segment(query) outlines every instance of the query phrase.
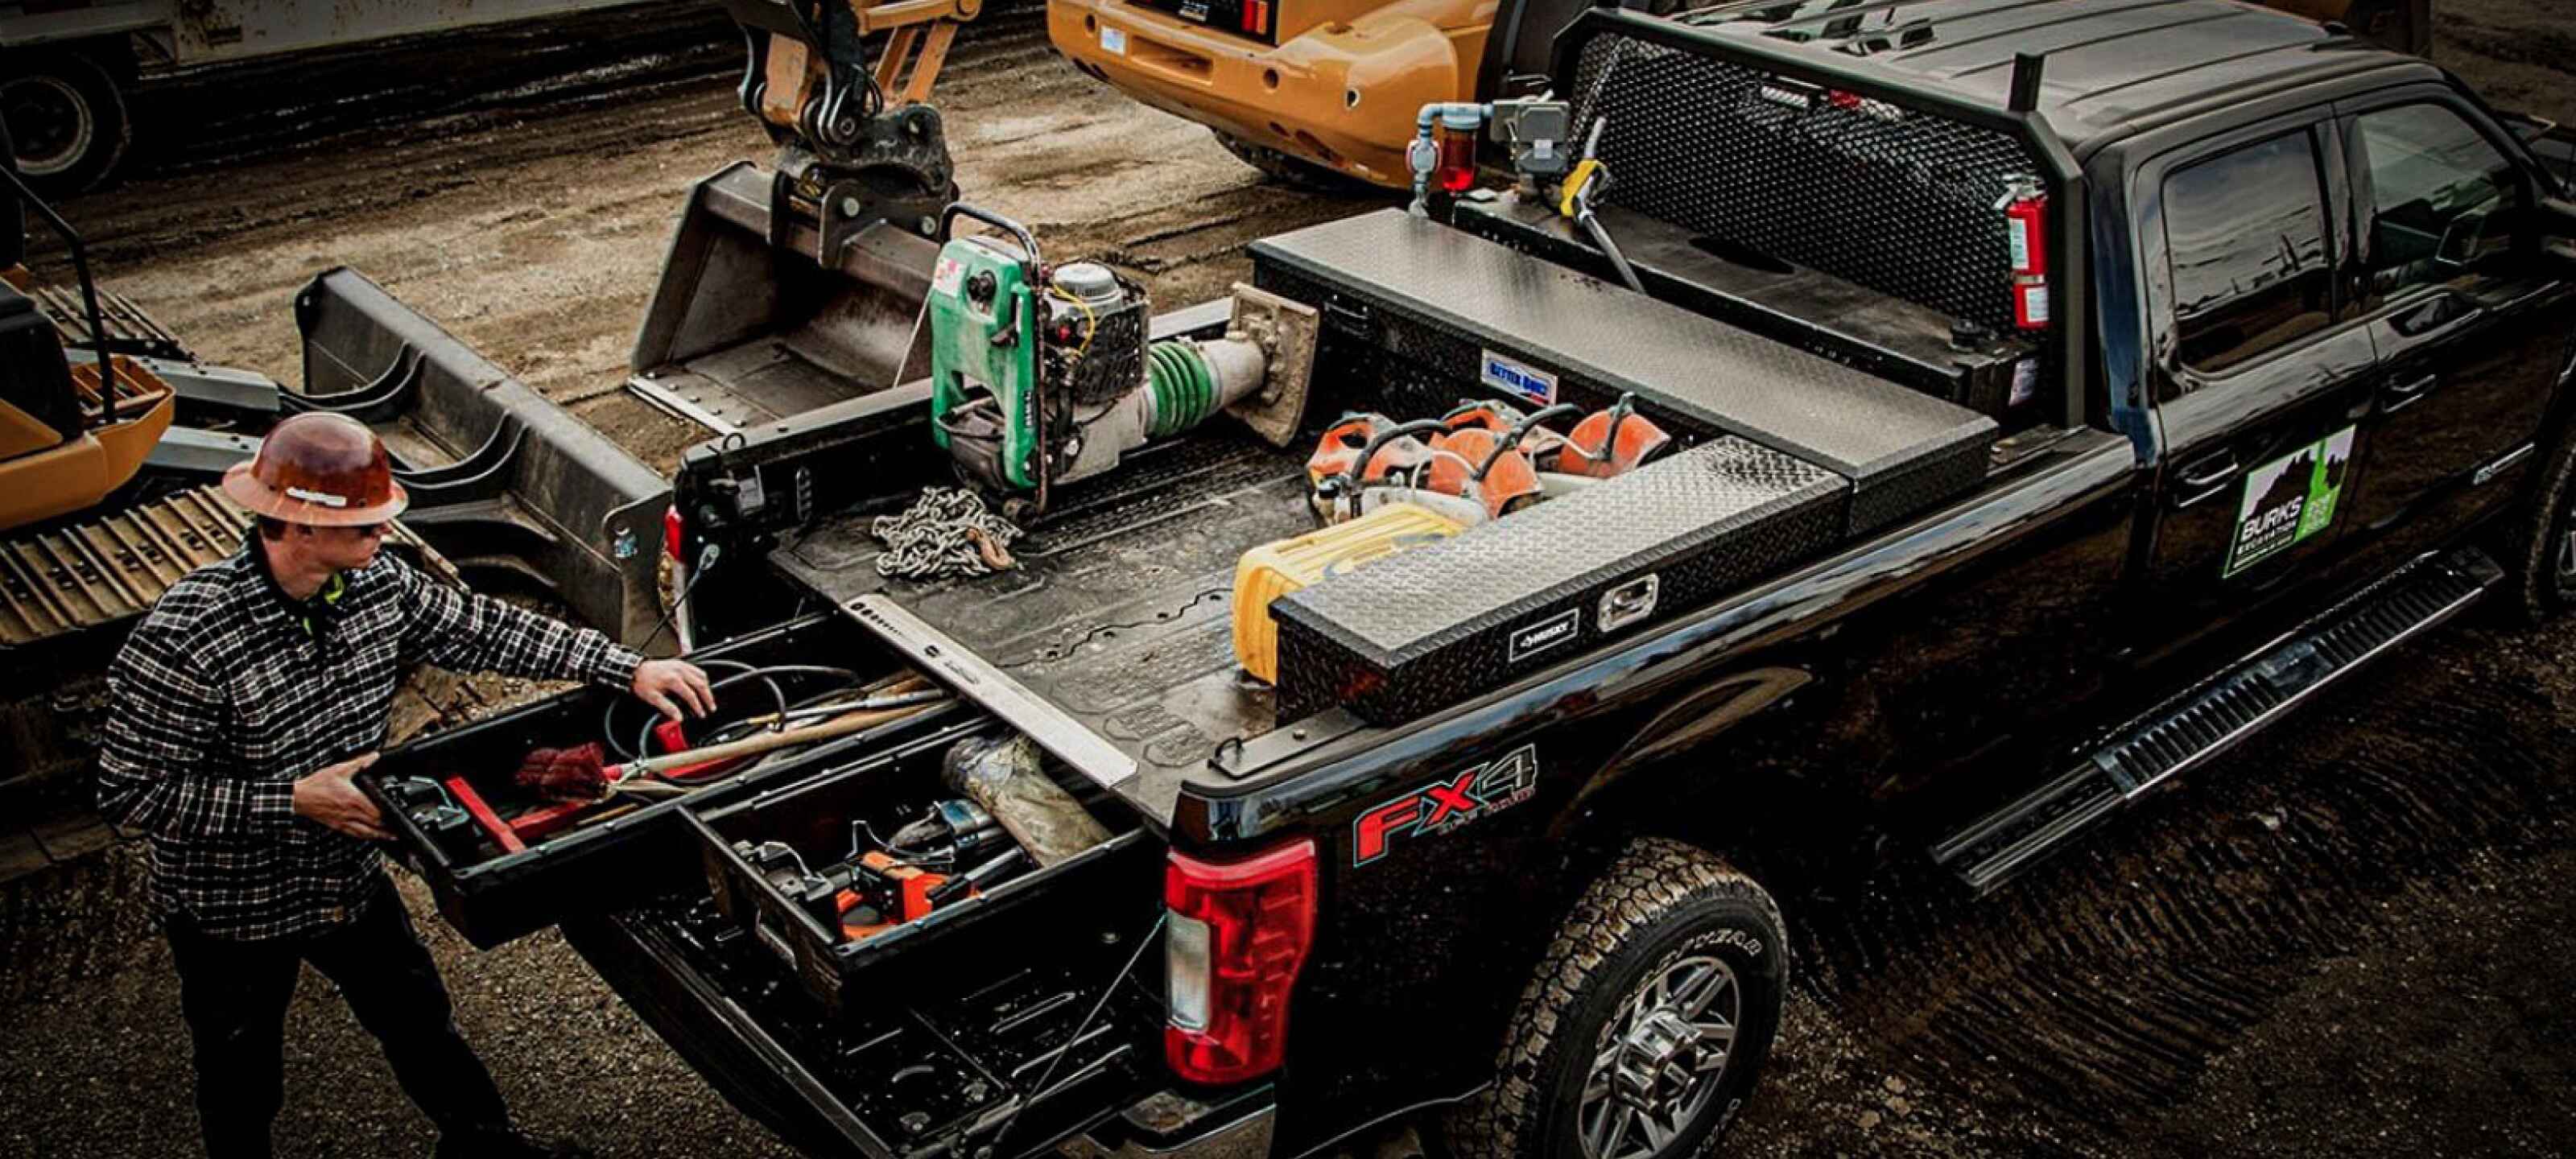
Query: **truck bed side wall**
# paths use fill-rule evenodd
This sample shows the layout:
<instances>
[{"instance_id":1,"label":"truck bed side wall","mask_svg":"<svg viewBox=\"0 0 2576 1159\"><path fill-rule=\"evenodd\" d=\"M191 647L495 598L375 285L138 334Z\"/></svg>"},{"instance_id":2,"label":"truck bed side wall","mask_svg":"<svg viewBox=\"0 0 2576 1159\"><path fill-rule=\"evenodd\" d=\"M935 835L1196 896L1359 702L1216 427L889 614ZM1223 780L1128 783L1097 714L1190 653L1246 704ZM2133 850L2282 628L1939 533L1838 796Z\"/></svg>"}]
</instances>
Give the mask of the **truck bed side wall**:
<instances>
[{"instance_id":1,"label":"truck bed side wall","mask_svg":"<svg viewBox=\"0 0 2576 1159\"><path fill-rule=\"evenodd\" d=\"M1457 711L1415 730L1375 734L1346 762L1234 799L1182 802L1184 836L1270 838L1244 830L1278 827L1313 833L1324 855L1325 891L1317 954L1301 981L1283 1096L1281 1152L1289 1155L1412 1103L1462 1096L1490 1077L1511 1011L1574 896L1633 835L1673 835L1765 867L1807 841L1855 841L1868 806L1900 798L1965 813L2011 787L1997 781L2066 748L2114 680L2099 657L2129 541L2135 461L2124 440L2088 433L2057 463L1683 624L1666 640L1575 661L1484 706Z\"/></svg>"}]
</instances>

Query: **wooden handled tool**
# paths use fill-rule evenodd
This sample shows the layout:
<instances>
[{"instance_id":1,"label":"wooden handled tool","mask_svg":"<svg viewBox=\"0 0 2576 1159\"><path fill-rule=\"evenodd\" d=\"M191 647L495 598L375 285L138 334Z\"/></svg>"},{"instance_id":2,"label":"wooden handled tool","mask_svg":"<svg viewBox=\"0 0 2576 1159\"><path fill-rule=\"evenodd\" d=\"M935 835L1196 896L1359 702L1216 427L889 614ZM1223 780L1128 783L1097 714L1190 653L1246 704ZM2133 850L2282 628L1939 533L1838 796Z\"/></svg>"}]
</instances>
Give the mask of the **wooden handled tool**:
<instances>
[{"instance_id":1,"label":"wooden handled tool","mask_svg":"<svg viewBox=\"0 0 2576 1159\"><path fill-rule=\"evenodd\" d=\"M732 759L845 736L926 710L931 704L925 703L851 713L813 725L754 735L729 742L644 758L605 768L604 773L609 782L656 774L675 768Z\"/></svg>"}]
</instances>

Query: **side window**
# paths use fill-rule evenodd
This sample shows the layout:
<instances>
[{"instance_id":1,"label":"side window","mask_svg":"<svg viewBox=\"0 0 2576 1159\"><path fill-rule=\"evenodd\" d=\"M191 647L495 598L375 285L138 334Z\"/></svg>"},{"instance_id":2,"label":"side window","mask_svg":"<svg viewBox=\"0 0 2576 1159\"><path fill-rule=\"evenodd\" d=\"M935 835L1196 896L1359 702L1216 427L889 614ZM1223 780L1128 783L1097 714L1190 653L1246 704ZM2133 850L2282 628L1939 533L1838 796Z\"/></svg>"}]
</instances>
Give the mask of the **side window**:
<instances>
[{"instance_id":1,"label":"side window","mask_svg":"<svg viewBox=\"0 0 2576 1159\"><path fill-rule=\"evenodd\" d=\"M2509 160L2455 112L2437 105L2419 104L2377 110L2357 117L2355 138L2363 152L2369 177L2367 277L2372 297L2395 297L2414 287L2449 283L2511 249L2520 183Z\"/></svg>"},{"instance_id":2,"label":"side window","mask_svg":"<svg viewBox=\"0 0 2576 1159\"><path fill-rule=\"evenodd\" d=\"M2310 132L2303 130L2239 148L2172 171L2164 180L2163 209L2172 282L2178 354L2184 366L2203 371L2223 370L2326 327L2332 322L2332 276L2316 146Z\"/></svg>"}]
</instances>

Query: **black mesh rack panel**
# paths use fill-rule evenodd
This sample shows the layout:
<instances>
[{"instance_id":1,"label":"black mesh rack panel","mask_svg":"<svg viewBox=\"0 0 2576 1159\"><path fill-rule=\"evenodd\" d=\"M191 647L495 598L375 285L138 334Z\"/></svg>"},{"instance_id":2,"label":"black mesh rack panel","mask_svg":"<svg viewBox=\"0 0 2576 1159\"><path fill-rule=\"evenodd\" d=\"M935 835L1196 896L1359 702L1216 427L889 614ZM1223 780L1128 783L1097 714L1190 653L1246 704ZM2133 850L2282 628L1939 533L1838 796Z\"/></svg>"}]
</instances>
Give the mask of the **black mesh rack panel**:
<instances>
[{"instance_id":1,"label":"black mesh rack panel","mask_svg":"<svg viewBox=\"0 0 2576 1159\"><path fill-rule=\"evenodd\" d=\"M1616 178L1607 200L1713 238L1857 283L2008 334L2014 329L2005 223L1997 207L2011 176L2047 173L2023 142L2011 134L1608 31L1593 37L1579 51L1572 87L1578 135L1605 118L1598 154Z\"/></svg>"},{"instance_id":2,"label":"black mesh rack panel","mask_svg":"<svg viewBox=\"0 0 2576 1159\"><path fill-rule=\"evenodd\" d=\"M1597 409L1632 391L1649 414L1687 437L1740 436L1828 469L1853 484L1842 522L1846 534L1865 534L1972 489L1982 480L1997 425L1980 414L1825 358L1595 279L1458 230L1389 210L1303 229L1253 243L1257 285L1316 306L1325 321L1317 375L1326 408L1365 401L1397 419L1436 416L1467 395L1502 393L1526 403L1566 402Z\"/></svg>"},{"instance_id":3,"label":"black mesh rack panel","mask_svg":"<svg viewBox=\"0 0 2576 1159\"><path fill-rule=\"evenodd\" d=\"M1844 481L1820 467L1741 439L1722 437L1606 482L1475 528L1451 540L1390 557L1284 596L1272 604L1280 648L1279 720L1292 720L1342 704L1373 724L1417 718L1696 607L1835 542Z\"/></svg>"}]
</instances>

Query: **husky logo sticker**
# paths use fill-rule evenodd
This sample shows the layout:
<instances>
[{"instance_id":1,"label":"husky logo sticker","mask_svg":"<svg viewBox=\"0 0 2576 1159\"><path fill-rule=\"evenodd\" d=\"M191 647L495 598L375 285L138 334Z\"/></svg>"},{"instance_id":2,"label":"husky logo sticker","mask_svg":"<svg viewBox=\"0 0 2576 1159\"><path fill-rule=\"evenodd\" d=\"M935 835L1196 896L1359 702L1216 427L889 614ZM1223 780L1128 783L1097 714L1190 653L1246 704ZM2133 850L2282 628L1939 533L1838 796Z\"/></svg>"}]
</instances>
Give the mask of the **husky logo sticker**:
<instances>
[{"instance_id":1,"label":"husky logo sticker","mask_svg":"<svg viewBox=\"0 0 2576 1159\"><path fill-rule=\"evenodd\" d=\"M2247 476L2222 578L2230 577L2327 529L2335 516L2341 489L2347 478L2356 429L2350 426L2253 470Z\"/></svg>"},{"instance_id":2,"label":"husky logo sticker","mask_svg":"<svg viewBox=\"0 0 2576 1159\"><path fill-rule=\"evenodd\" d=\"M1526 745L1500 758L1441 777L1427 785L1364 811L1353 823L1353 865L1362 867L1384 856L1398 839L1443 833L1534 797L1538 775L1535 745Z\"/></svg>"},{"instance_id":3,"label":"husky logo sticker","mask_svg":"<svg viewBox=\"0 0 2576 1159\"><path fill-rule=\"evenodd\" d=\"M1580 629L1580 607L1551 616L1536 624L1514 631L1509 638L1507 662L1514 663L1575 639Z\"/></svg>"}]
</instances>

